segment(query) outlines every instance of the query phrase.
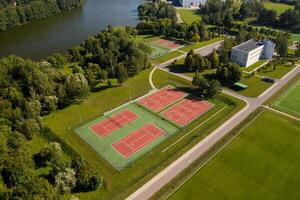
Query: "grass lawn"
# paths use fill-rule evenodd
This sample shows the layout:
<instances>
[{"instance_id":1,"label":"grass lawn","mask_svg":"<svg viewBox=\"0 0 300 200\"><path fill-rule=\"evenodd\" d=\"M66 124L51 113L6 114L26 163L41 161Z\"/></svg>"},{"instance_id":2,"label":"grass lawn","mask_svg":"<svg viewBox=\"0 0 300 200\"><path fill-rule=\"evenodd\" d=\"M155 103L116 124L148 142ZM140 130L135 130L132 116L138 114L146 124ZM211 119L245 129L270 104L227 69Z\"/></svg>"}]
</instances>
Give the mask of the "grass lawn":
<instances>
[{"instance_id":1,"label":"grass lawn","mask_svg":"<svg viewBox=\"0 0 300 200\"><path fill-rule=\"evenodd\" d=\"M294 9L294 6L286 4L278 3L268 2L264 2L264 4L265 8L271 10L275 10L277 13L279 15L283 13L287 10L290 9Z\"/></svg>"},{"instance_id":2,"label":"grass lawn","mask_svg":"<svg viewBox=\"0 0 300 200\"><path fill-rule=\"evenodd\" d=\"M288 199L300 199L300 195L299 191L300 185L300 176L299 172L300 158L300 124L296 121L283 117L280 115L265 111L256 118L246 120L240 129L232 132L236 134L241 131L240 135L221 151L210 161L204 166L190 179L172 195L169 199L173 200L186 199L204 199L208 200L213 199L229 199L234 200L249 199L271 199L275 200Z\"/></svg>"},{"instance_id":3,"label":"grass lawn","mask_svg":"<svg viewBox=\"0 0 300 200\"><path fill-rule=\"evenodd\" d=\"M291 40L294 41L300 41L300 33L291 33Z\"/></svg>"},{"instance_id":4,"label":"grass lawn","mask_svg":"<svg viewBox=\"0 0 300 200\"><path fill-rule=\"evenodd\" d=\"M177 11L180 15L183 21L188 24L192 24L193 22L197 22L201 20L201 15L199 14L199 10L197 9L177 9Z\"/></svg>"},{"instance_id":5,"label":"grass lawn","mask_svg":"<svg viewBox=\"0 0 300 200\"><path fill-rule=\"evenodd\" d=\"M253 76L249 78L242 78L240 82L248 86L248 88L243 90L235 91L242 95L250 97L256 97L260 95L262 93L272 85L271 83L268 83L262 80L260 77Z\"/></svg>"},{"instance_id":6,"label":"grass lawn","mask_svg":"<svg viewBox=\"0 0 300 200\"><path fill-rule=\"evenodd\" d=\"M260 60L250 66L246 68L245 67L241 67L241 70L245 71L250 72L268 61L265 60Z\"/></svg>"},{"instance_id":7,"label":"grass lawn","mask_svg":"<svg viewBox=\"0 0 300 200\"><path fill-rule=\"evenodd\" d=\"M123 86L107 89L96 93L92 93L89 97L80 103L68 107L62 110L55 112L44 118L45 125L51 128L54 132L68 143L76 151L96 169L98 173L104 177L104 187L93 192L76 194L81 200L90 199L88 200L99 199L123 199L133 192L160 171L201 140L226 120L233 115L245 105L243 102L223 94L210 101L216 106L189 126L184 128L178 133L122 171L118 172L78 136L72 130L82 124L100 116L104 112L129 101L130 97L135 98L145 94L151 89L148 80L150 70L146 70L136 77L128 80ZM160 70L156 70L153 76L154 84L158 87L162 87L166 85L172 85L187 89L191 88L191 83L183 79ZM196 127L209 118L209 121L202 126ZM188 134L185 138L176 143L184 134ZM217 112L219 114L213 115Z\"/></svg>"},{"instance_id":8,"label":"grass lawn","mask_svg":"<svg viewBox=\"0 0 300 200\"><path fill-rule=\"evenodd\" d=\"M218 37L207 41L199 42L189 45L186 46L179 49L180 50L187 52L188 52L193 49L196 49L201 48L208 45L218 42L224 39L224 37Z\"/></svg>"},{"instance_id":9,"label":"grass lawn","mask_svg":"<svg viewBox=\"0 0 300 200\"><path fill-rule=\"evenodd\" d=\"M157 58L156 58L151 61L156 64L160 64L170 60L171 59L175 58L184 54L185 53L180 52L175 50L176 51L173 51L167 54Z\"/></svg>"},{"instance_id":10,"label":"grass lawn","mask_svg":"<svg viewBox=\"0 0 300 200\"><path fill-rule=\"evenodd\" d=\"M146 43L154 41L161 38L159 37L161 36L146 35L136 35L135 39L137 42L141 42Z\"/></svg>"},{"instance_id":11,"label":"grass lawn","mask_svg":"<svg viewBox=\"0 0 300 200\"><path fill-rule=\"evenodd\" d=\"M289 113L298 117L300 117L300 108L299 104L300 100L300 80L293 85L284 93L277 99L273 105L277 108L285 112Z\"/></svg>"},{"instance_id":12,"label":"grass lawn","mask_svg":"<svg viewBox=\"0 0 300 200\"><path fill-rule=\"evenodd\" d=\"M276 69L274 70L269 67L269 68L264 69L260 69L258 73L257 71L257 74L263 76L267 76L269 77L278 79L281 78L290 71L294 68L294 66L289 64L285 64L287 65L276 65Z\"/></svg>"}]
</instances>

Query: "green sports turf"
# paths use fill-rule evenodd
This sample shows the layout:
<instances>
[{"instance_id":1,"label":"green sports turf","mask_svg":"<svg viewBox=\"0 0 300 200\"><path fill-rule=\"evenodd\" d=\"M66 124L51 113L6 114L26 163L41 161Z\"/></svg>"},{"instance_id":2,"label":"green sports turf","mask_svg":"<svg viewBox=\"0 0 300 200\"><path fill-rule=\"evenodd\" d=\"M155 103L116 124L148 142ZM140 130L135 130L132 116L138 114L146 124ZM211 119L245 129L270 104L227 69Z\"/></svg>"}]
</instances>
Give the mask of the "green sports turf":
<instances>
[{"instance_id":1,"label":"green sports turf","mask_svg":"<svg viewBox=\"0 0 300 200\"><path fill-rule=\"evenodd\" d=\"M300 81L298 81L285 93L276 101L274 105L279 109L281 110L297 116L300 116Z\"/></svg>"},{"instance_id":2,"label":"green sports turf","mask_svg":"<svg viewBox=\"0 0 300 200\"><path fill-rule=\"evenodd\" d=\"M176 127L165 121L134 103L128 105L118 109L111 113L105 116L100 117L89 122L80 127L76 128L75 132L91 146L112 165L118 170L122 170L145 154L149 152L178 131ZM150 122L166 132L167 133L159 137L142 148L127 158L124 157L112 147L112 144L120 140L143 126ZM109 116L116 114L124 110L125 108L133 112L139 116L139 118L129 123L117 130L102 138L98 136L89 129L90 126L99 122L105 119Z\"/></svg>"},{"instance_id":3,"label":"green sports turf","mask_svg":"<svg viewBox=\"0 0 300 200\"><path fill-rule=\"evenodd\" d=\"M240 135L221 151L170 197L171 200L187 199L191 200L195 199L216 200L230 199L231 200L263 200L267 199L278 200L289 200L300 199L300 195L299 191L300 185L300 175L299 171L300 161L300 124L296 121L271 112L264 112L251 122L249 126L245 126Z\"/></svg>"},{"instance_id":4,"label":"green sports turf","mask_svg":"<svg viewBox=\"0 0 300 200\"><path fill-rule=\"evenodd\" d=\"M169 53L170 51L170 50L165 48L159 47L155 45L149 44L149 46L152 50L151 55L152 58L157 58L165 55Z\"/></svg>"}]
</instances>

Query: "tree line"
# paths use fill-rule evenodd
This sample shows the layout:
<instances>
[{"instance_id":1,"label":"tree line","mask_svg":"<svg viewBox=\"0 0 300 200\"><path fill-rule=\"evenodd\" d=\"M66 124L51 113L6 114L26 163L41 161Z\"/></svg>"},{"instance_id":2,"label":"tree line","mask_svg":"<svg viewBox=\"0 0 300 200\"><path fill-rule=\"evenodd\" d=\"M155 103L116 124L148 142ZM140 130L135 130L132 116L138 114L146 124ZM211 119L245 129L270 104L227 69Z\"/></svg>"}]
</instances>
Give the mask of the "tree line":
<instances>
[{"instance_id":1,"label":"tree line","mask_svg":"<svg viewBox=\"0 0 300 200\"><path fill-rule=\"evenodd\" d=\"M294 10L288 10L278 16L277 12L274 10L270 10L265 8L262 1L256 0L249 1L245 1L240 5L236 4L234 0L208 0L205 5L201 6L199 12L202 16L202 20L206 23L216 25L224 28L228 30L234 25L236 20L244 20L252 18L256 19L253 23L258 25L271 26L275 28L283 28L289 30L296 31L300 31L300 2L295 1L291 2L295 6Z\"/></svg>"},{"instance_id":2,"label":"tree line","mask_svg":"<svg viewBox=\"0 0 300 200\"><path fill-rule=\"evenodd\" d=\"M143 4L138 7L138 12L141 22L137 24L136 28L139 34L146 34L163 35L167 37L185 40L193 42L202 41L212 38L220 34L214 30L208 31L203 21L195 22L193 24L189 25L185 23L178 23L177 21L176 10L174 6L166 2L159 0L153 0L151 1L147 1Z\"/></svg>"},{"instance_id":3,"label":"tree line","mask_svg":"<svg viewBox=\"0 0 300 200\"><path fill-rule=\"evenodd\" d=\"M2 31L15 26L29 22L39 20L46 17L50 16L54 14L80 6L85 0L18 0L14 1L8 0L0 0L0 31Z\"/></svg>"},{"instance_id":4,"label":"tree line","mask_svg":"<svg viewBox=\"0 0 300 200\"><path fill-rule=\"evenodd\" d=\"M115 30L111 27L100 32L97 36L88 38L84 43L69 49L69 53L63 54L54 54L41 61L33 61L12 55L0 59L0 199L61 199L65 193L87 192L95 190L102 185L103 181L101 176L86 162L78 155L67 144L60 140L43 124L42 117L58 109L64 108L74 102L82 101L96 85L107 79L114 78L118 79L119 83L123 83L128 77L136 75L142 70L149 66L147 55L141 46L135 42L133 36L135 31L128 27L124 30ZM29 152L28 142L38 135L40 135L52 142L46 145L37 153L31 156ZM37 175L36 169L49 169L41 175ZM72 72L65 71L65 66L71 66ZM64 154L68 154L68 160Z\"/></svg>"}]
</instances>

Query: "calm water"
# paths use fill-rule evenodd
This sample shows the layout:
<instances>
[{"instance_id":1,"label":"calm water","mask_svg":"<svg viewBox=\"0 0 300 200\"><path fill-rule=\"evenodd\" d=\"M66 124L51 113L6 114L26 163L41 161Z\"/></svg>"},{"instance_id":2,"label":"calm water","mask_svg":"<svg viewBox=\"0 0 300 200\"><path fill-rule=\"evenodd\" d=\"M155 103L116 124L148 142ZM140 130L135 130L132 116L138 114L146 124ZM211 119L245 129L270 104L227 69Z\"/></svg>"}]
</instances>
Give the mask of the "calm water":
<instances>
[{"instance_id":1,"label":"calm water","mask_svg":"<svg viewBox=\"0 0 300 200\"><path fill-rule=\"evenodd\" d=\"M97 34L102 29L110 24L115 26L126 25L136 25L137 21L137 15L136 8L141 2L141 0L88 0L82 7L53 16L39 21L26 24L4 32L0 32L0 57L5 56L10 54L14 54L25 57L36 59L43 57L55 52L63 52L69 47L80 43L89 36Z\"/></svg>"}]
</instances>

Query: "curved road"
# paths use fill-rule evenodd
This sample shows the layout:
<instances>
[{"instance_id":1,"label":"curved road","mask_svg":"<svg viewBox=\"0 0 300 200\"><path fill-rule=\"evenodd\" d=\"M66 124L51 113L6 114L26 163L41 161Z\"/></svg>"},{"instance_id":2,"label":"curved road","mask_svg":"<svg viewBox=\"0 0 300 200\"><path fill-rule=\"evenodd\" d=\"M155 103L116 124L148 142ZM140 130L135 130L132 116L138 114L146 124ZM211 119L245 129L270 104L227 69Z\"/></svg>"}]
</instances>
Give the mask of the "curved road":
<instances>
[{"instance_id":1,"label":"curved road","mask_svg":"<svg viewBox=\"0 0 300 200\"><path fill-rule=\"evenodd\" d=\"M228 90L223 90L222 92L240 99L246 102L246 106L232 117L220 126L209 135L180 157L154 177L145 184L135 192L126 199L129 200L135 200L148 199L174 178L194 161L202 155L227 134L235 127L239 124L251 113L264 103L268 99L274 94L290 80L296 76L300 71L300 65L297 65L296 67L282 78L278 80L268 89L257 98L250 98L240 95ZM182 55L181 58L176 58L172 60L157 66L164 70L169 72L169 69L165 67L176 59L181 59ZM201 52L207 53L210 49L211 51L217 46L213 45L208 46L210 47L200 49L196 52L203 54ZM191 80L192 78L182 74L172 73L186 79Z\"/></svg>"}]
</instances>

